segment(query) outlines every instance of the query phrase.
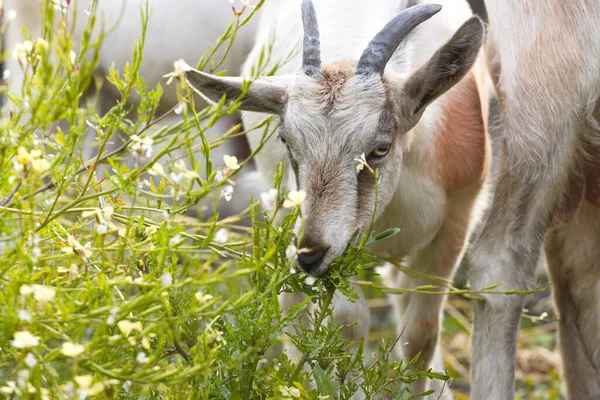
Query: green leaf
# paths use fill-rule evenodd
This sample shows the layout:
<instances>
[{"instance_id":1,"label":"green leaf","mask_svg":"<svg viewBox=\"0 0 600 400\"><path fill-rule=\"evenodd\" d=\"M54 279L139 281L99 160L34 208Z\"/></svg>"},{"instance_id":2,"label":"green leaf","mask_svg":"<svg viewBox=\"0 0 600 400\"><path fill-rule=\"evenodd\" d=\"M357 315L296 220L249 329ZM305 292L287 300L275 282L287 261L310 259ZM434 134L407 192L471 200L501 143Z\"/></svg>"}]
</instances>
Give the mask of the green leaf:
<instances>
[{"instance_id":1,"label":"green leaf","mask_svg":"<svg viewBox=\"0 0 600 400\"><path fill-rule=\"evenodd\" d=\"M316 363L313 367L313 372L316 383L318 389L321 394L330 395L333 399L337 399L337 395L335 391L334 387L329 377L325 371Z\"/></svg>"},{"instance_id":2,"label":"green leaf","mask_svg":"<svg viewBox=\"0 0 600 400\"><path fill-rule=\"evenodd\" d=\"M370 245L384 240L389 238L395 235L399 232L400 232L400 228L391 228L377 234L374 238L368 240L365 245Z\"/></svg>"}]
</instances>

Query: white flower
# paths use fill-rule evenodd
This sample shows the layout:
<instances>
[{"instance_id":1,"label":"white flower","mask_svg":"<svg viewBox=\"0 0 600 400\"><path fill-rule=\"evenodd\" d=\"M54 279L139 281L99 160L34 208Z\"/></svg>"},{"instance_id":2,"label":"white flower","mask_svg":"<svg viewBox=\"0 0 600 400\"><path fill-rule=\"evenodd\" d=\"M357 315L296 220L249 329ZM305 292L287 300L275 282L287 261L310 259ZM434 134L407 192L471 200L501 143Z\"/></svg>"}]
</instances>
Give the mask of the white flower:
<instances>
[{"instance_id":1,"label":"white flower","mask_svg":"<svg viewBox=\"0 0 600 400\"><path fill-rule=\"evenodd\" d=\"M16 392L17 389L16 384L14 381L7 381L6 384L6 386L0 387L0 393L8 394L12 394Z\"/></svg>"},{"instance_id":2,"label":"white flower","mask_svg":"<svg viewBox=\"0 0 600 400\"><path fill-rule=\"evenodd\" d=\"M12 346L16 348L22 348L20 349L27 348L37 346L39 343L39 337L35 336L25 329L24 331L19 331L14 333L14 339L11 343Z\"/></svg>"},{"instance_id":3,"label":"white flower","mask_svg":"<svg viewBox=\"0 0 600 400\"><path fill-rule=\"evenodd\" d=\"M144 329L141 322L131 322L127 320L122 320L117 324L122 333L126 336L128 336L132 331L136 330L140 332Z\"/></svg>"},{"instance_id":4,"label":"white flower","mask_svg":"<svg viewBox=\"0 0 600 400\"><path fill-rule=\"evenodd\" d=\"M91 375L85 375L81 376L75 376L74 379L77 383L79 387L78 391L80 399L84 399L89 396L94 396L100 393L104 390L104 384L99 382L95 383L92 386L93 379Z\"/></svg>"},{"instance_id":5,"label":"white flower","mask_svg":"<svg viewBox=\"0 0 600 400\"><path fill-rule=\"evenodd\" d=\"M136 357L136 361L141 364L144 364L148 362L150 360L144 352L139 352Z\"/></svg>"},{"instance_id":6,"label":"white flower","mask_svg":"<svg viewBox=\"0 0 600 400\"><path fill-rule=\"evenodd\" d=\"M27 285L25 284L21 286L19 290L20 295L25 296L27 296L33 293L35 289L34 288L32 285Z\"/></svg>"},{"instance_id":7,"label":"white flower","mask_svg":"<svg viewBox=\"0 0 600 400\"><path fill-rule=\"evenodd\" d=\"M292 244L291 244L286 248L285 255L286 253L286 258L291 261L296 259L297 257L297 247Z\"/></svg>"},{"instance_id":8,"label":"white flower","mask_svg":"<svg viewBox=\"0 0 600 400\"><path fill-rule=\"evenodd\" d=\"M114 307L109 311L109 315L106 322L109 325L113 325L115 322L117 313L119 312L119 308L118 307Z\"/></svg>"},{"instance_id":9,"label":"white flower","mask_svg":"<svg viewBox=\"0 0 600 400\"><path fill-rule=\"evenodd\" d=\"M32 253L33 259L37 259L41 254L41 249L39 247L35 247L32 249Z\"/></svg>"},{"instance_id":10,"label":"white flower","mask_svg":"<svg viewBox=\"0 0 600 400\"><path fill-rule=\"evenodd\" d=\"M286 208L296 207L297 208L301 206L304 201L306 197L306 193L303 189L298 191L291 191L288 193L288 197L289 198L284 201L283 206Z\"/></svg>"},{"instance_id":11,"label":"white flower","mask_svg":"<svg viewBox=\"0 0 600 400\"><path fill-rule=\"evenodd\" d=\"M215 175L215 181L218 182L222 181L223 179L223 174L221 170L219 170Z\"/></svg>"},{"instance_id":12,"label":"white flower","mask_svg":"<svg viewBox=\"0 0 600 400\"><path fill-rule=\"evenodd\" d=\"M8 10L6 17L7 22L11 22L13 21L17 18L17 14L16 10L12 9Z\"/></svg>"},{"instance_id":13,"label":"white flower","mask_svg":"<svg viewBox=\"0 0 600 400\"><path fill-rule=\"evenodd\" d=\"M68 246L61 248L61 251L67 254L75 254L83 258L87 258L91 257L93 253L87 247L87 245L84 247L81 243L76 240L74 236L68 234L67 241Z\"/></svg>"},{"instance_id":14,"label":"white flower","mask_svg":"<svg viewBox=\"0 0 600 400\"><path fill-rule=\"evenodd\" d=\"M60 352L64 355L71 358L79 356L81 354L85 351L85 347L82 345L69 342L64 342L61 347L61 348Z\"/></svg>"},{"instance_id":15,"label":"white flower","mask_svg":"<svg viewBox=\"0 0 600 400\"><path fill-rule=\"evenodd\" d=\"M158 163L154 163L150 169L149 168L148 172L150 175L161 176L166 176L166 173L162 165Z\"/></svg>"},{"instance_id":16,"label":"white flower","mask_svg":"<svg viewBox=\"0 0 600 400\"><path fill-rule=\"evenodd\" d=\"M195 297L198 302L202 304L203 303L207 302L213 299L213 296L209 294L206 294L200 291L196 293L195 292Z\"/></svg>"},{"instance_id":17,"label":"white flower","mask_svg":"<svg viewBox=\"0 0 600 400\"><path fill-rule=\"evenodd\" d=\"M143 159L150 158L152 155L153 148L152 150L153 139L147 137L141 138L135 134L130 137L133 143L131 147L133 151L133 155L136 157L140 157Z\"/></svg>"},{"instance_id":18,"label":"white flower","mask_svg":"<svg viewBox=\"0 0 600 400\"><path fill-rule=\"evenodd\" d=\"M54 4L54 8L58 11L59 11L63 14L66 14L67 11L69 6L69 2L66 0L50 0L51 3Z\"/></svg>"},{"instance_id":19,"label":"white flower","mask_svg":"<svg viewBox=\"0 0 600 400\"><path fill-rule=\"evenodd\" d=\"M17 154L16 161L24 168L31 164L32 169L37 172L41 174L47 171L50 167L50 163L46 160L40 158L41 154L41 151L34 149L29 152L23 147L19 147L17 150Z\"/></svg>"},{"instance_id":20,"label":"white flower","mask_svg":"<svg viewBox=\"0 0 600 400\"><path fill-rule=\"evenodd\" d=\"M234 156L224 155L223 158L226 168L230 170L236 170L240 168L240 166L238 163L237 157Z\"/></svg>"},{"instance_id":21,"label":"white flower","mask_svg":"<svg viewBox=\"0 0 600 400\"><path fill-rule=\"evenodd\" d=\"M232 198L234 189L233 186L229 185L227 185L223 187L221 193L221 197L225 199L228 203Z\"/></svg>"},{"instance_id":22,"label":"white flower","mask_svg":"<svg viewBox=\"0 0 600 400\"><path fill-rule=\"evenodd\" d=\"M223 244L227 242L228 238L228 232L226 229L222 228L216 232L216 233L214 237L214 241L218 243L222 243Z\"/></svg>"},{"instance_id":23,"label":"white flower","mask_svg":"<svg viewBox=\"0 0 600 400\"><path fill-rule=\"evenodd\" d=\"M168 286L172 284L173 279L171 273L167 272L160 277L160 279L162 286Z\"/></svg>"},{"instance_id":24,"label":"white flower","mask_svg":"<svg viewBox=\"0 0 600 400\"><path fill-rule=\"evenodd\" d=\"M2 80L6 81L10 78L11 74L10 70L6 69L8 70L4 70L2 76Z\"/></svg>"},{"instance_id":25,"label":"white flower","mask_svg":"<svg viewBox=\"0 0 600 400\"><path fill-rule=\"evenodd\" d=\"M164 78L168 78L166 84L169 85L175 77L177 78L182 86L186 85L185 84L185 72L191 70L191 67L182 59L178 59L180 60L175 61L173 65L174 65L174 71L163 76Z\"/></svg>"},{"instance_id":26,"label":"white flower","mask_svg":"<svg viewBox=\"0 0 600 400\"><path fill-rule=\"evenodd\" d=\"M184 177L188 179L194 179L199 177L199 175L194 171L188 170L186 166L184 161L180 159L176 162L175 162L174 166L182 173L183 173Z\"/></svg>"},{"instance_id":27,"label":"white flower","mask_svg":"<svg viewBox=\"0 0 600 400\"><path fill-rule=\"evenodd\" d=\"M72 50L69 53L69 58L71 62L72 65L75 65L77 57L76 53Z\"/></svg>"},{"instance_id":28,"label":"white flower","mask_svg":"<svg viewBox=\"0 0 600 400\"><path fill-rule=\"evenodd\" d=\"M20 64L25 65L29 64L29 55L33 49L33 45L31 41L24 41L26 42L16 44L12 52L12 55Z\"/></svg>"},{"instance_id":29,"label":"white flower","mask_svg":"<svg viewBox=\"0 0 600 400\"><path fill-rule=\"evenodd\" d=\"M304 282L306 284L310 286L314 285L315 281L316 283L316 278L312 276L307 276Z\"/></svg>"},{"instance_id":30,"label":"white flower","mask_svg":"<svg viewBox=\"0 0 600 400\"><path fill-rule=\"evenodd\" d=\"M20 309L18 313L18 318L23 321L27 322L31 322L32 321L32 317L29 313L29 312L23 309Z\"/></svg>"},{"instance_id":31,"label":"white flower","mask_svg":"<svg viewBox=\"0 0 600 400\"><path fill-rule=\"evenodd\" d=\"M171 178L175 184L179 184L182 180L184 176L184 173L182 172L177 173L171 172L170 175Z\"/></svg>"},{"instance_id":32,"label":"white flower","mask_svg":"<svg viewBox=\"0 0 600 400\"><path fill-rule=\"evenodd\" d=\"M60 273L67 273L76 274L78 273L78 269L76 264L74 263L72 263L69 268L61 267L62 266L57 267L57 272Z\"/></svg>"},{"instance_id":33,"label":"white flower","mask_svg":"<svg viewBox=\"0 0 600 400\"><path fill-rule=\"evenodd\" d=\"M32 285L34 288L34 299L40 301L49 301L55 298L56 293L56 289L52 287L43 285Z\"/></svg>"},{"instance_id":34,"label":"white flower","mask_svg":"<svg viewBox=\"0 0 600 400\"><path fill-rule=\"evenodd\" d=\"M366 160L365 153L362 153L361 156L354 159L358 164L356 166L356 172L358 173L362 171L365 167L372 173L374 172L370 166L368 164Z\"/></svg>"},{"instance_id":35,"label":"white flower","mask_svg":"<svg viewBox=\"0 0 600 400\"><path fill-rule=\"evenodd\" d=\"M28 353L25 358L25 364L30 368L36 367L34 366L37 365L37 360L33 354L32 353Z\"/></svg>"},{"instance_id":36,"label":"white flower","mask_svg":"<svg viewBox=\"0 0 600 400\"><path fill-rule=\"evenodd\" d=\"M186 104L183 102L179 102L174 111L176 115L181 115L186 108Z\"/></svg>"},{"instance_id":37,"label":"white flower","mask_svg":"<svg viewBox=\"0 0 600 400\"><path fill-rule=\"evenodd\" d=\"M261 193L260 198L261 196L261 205L263 209L267 212L271 212L276 206L277 197L278 193L277 189L272 188L274 189L270 189L266 192Z\"/></svg>"},{"instance_id":38,"label":"white flower","mask_svg":"<svg viewBox=\"0 0 600 400\"><path fill-rule=\"evenodd\" d=\"M109 228L107 223L103 221L104 222L99 223L96 228L96 232L101 235L103 235L107 233Z\"/></svg>"},{"instance_id":39,"label":"white flower","mask_svg":"<svg viewBox=\"0 0 600 400\"><path fill-rule=\"evenodd\" d=\"M279 390L284 399L299 398L301 393L299 389L294 387L289 387L281 386L280 385Z\"/></svg>"}]
</instances>

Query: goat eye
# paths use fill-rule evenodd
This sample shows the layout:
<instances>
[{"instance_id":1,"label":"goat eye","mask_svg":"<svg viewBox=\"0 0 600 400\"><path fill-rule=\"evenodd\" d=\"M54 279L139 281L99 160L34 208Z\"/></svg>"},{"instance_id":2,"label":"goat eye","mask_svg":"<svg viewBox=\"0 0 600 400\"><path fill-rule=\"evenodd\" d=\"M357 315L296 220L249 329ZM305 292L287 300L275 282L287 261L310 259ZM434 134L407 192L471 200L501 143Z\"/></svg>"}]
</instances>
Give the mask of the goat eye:
<instances>
[{"instance_id":1,"label":"goat eye","mask_svg":"<svg viewBox=\"0 0 600 400\"><path fill-rule=\"evenodd\" d=\"M389 152L391 148L391 145L384 145L386 146L381 146L376 148L371 152L370 156L376 158L380 158L386 156Z\"/></svg>"},{"instance_id":2,"label":"goat eye","mask_svg":"<svg viewBox=\"0 0 600 400\"><path fill-rule=\"evenodd\" d=\"M280 141L283 145L287 145L287 141L283 136L279 135L278 137Z\"/></svg>"}]
</instances>

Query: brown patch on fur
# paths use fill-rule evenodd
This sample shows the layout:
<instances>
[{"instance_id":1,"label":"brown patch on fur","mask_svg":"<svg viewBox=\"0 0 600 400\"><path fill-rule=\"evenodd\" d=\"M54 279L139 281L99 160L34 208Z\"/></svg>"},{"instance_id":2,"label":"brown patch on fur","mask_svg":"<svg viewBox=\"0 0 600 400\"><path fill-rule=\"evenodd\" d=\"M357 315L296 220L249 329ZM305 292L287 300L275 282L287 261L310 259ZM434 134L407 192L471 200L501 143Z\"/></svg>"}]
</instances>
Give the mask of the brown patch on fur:
<instances>
[{"instance_id":1,"label":"brown patch on fur","mask_svg":"<svg viewBox=\"0 0 600 400\"><path fill-rule=\"evenodd\" d=\"M418 328L420 332L427 333L434 331L438 328L438 324L437 321L434 321L426 319L420 319L418 322Z\"/></svg>"},{"instance_id":2,"label":"brown patch on fur","mask_svg":"<svg viewBox=\"0 0 600 400\"><path fill-rule=\"evenodd\" d=\"M485 117L475 76L470 72L452 89L443 105L443 124L437 138L435 154L435 162L438 178L447 192L451 192L473 184L483 182L487 175L489 162L490 146L486 128Z\"/></svg>"},{"instance_id":3,"label":"brown patch on fur","mask_svg":"<svg viewBox=\"0 0 600 400\"><path fill-rule=\"evenodd\" d=\"M585 194L586 200L595 206L600 207L600 148L596 147L593 149L587 149L588 157L584 163Z\"/></svg>"},{"instance_id":4,"label":"brown patch on fur","mask_svg":"<svg viewBox=\"0 0 600 400\"><path fill-rule=\"evenodd\" d=\"M556 213L560 221L564 223L568 223L572 219L579 209L582 202L585 189L585 180L584 176L579 168L576 168L572 173L569 179L567 189Z\"/></svg>"},{"instance_id":5,"label":"brown patch on fur","mask_svg":"<svg viewBox=\"0 0 600 400\"><path fill-rule=\"evenodd\" d=\"M321 90L317 94L323 103L327 103L327 109L330 110L333 106L346 82L355 73L357 62L348 60L342 60L323 66L323 78Z\"/></svg>"},{"instance_id":6,"label":"brown patch on fur","mask_svg":"<svg viewBox=\"0 0 600 400\"><path fill-rule=\"evenodd\" d=\"M596 147L586 146L585 150L585 154L582 158L576 165L569 179L567 188L562 201L557 211L557 215L561 222L566 223L570 222L578 211L584 199L591 204L600 207L600 148Z\"/></svg>"}]
</instances>

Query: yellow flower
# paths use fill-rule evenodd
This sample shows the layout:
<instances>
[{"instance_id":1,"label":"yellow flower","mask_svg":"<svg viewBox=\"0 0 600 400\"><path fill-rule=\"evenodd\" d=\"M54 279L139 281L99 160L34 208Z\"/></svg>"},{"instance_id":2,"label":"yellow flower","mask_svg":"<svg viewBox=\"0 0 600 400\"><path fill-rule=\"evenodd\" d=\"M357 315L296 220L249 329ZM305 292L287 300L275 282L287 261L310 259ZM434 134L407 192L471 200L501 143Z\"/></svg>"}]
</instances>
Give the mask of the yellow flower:
<instances>
[{"instance_id":1,"label":"yellow flower","mask_svg":"<svg viewBox=\"0 0 600 400\"><path fill-rule=\"evenodd\" d=\"M297 387L292 387L280 386L279 389L280 392L284 399L300 398L300 391Z\"/></svg>"},{"instance_id":2,"label":"yellow flower","mask_svg":"<svg viewBox=\"0 0 600 400\"><path fill-rule=\"evenodd\" d=\"M40 158L41 154L41 151L35 149L30 152L23 147L18 147L17 152L16 161L24 168L31 164L33 170L41 174L47 171L50 167L50 163L46 160Z\"/></svg>"},{"instance_id":3,"label":"yellow flower","mask_svg":"<svg viewBox=\"0 0 600 400\"><path fill-rule=\"evenodd\" d=\"M236 170L240 168L240 166L238 163L237 157L233 156L225 155L223 157L224 162L226 166L229 170Z\"/></svg>"},{"instance_id":4,"label":"yellow flower","mask_svg":"<svg viewBox=\"0 0 600 400\"><path fill-rule=\"evenodd\" d=\"M149 350L150 348L150 343L148 338L147 337L143 337L141 341L142 346L146 349Z\"/></svg>"},{"instance_id":5,"label":"yellow flower","mask_svg":"<svg viewBox=\"0 0 600 400\"><path fill-rule=\"evenodd\" d=\"M21 286L19 292L22 296L27 296L33 293L34 292L34 288L33 286L24 284L24 285Z\"/></svg>"},{"instance_id":6,"label":"yellow flower","mask_svg":"<svg viewBox=\"0 0 600 400\"><path fill-rule=\"evenodd\" d=\"M199 175L195 172L187 169L187 168L184 161L183 160L179 160L175 163L175 167L181 172L183 172L184 176L188 179L194 179L199 177Z\"/></svg>"},{"instance_id":7,"label":"yellow flower","mask_svg":"<svg viewBox=\"0 0 600 400\"><path fill-rule=\"evenodd\" d=\"M23 296L27 296L33 294L35 300L42 301L49 301L55 298L56 290L54 287L36 284L32 285L25 285L20 286L19 293Z\"/></svg>"},{"instance_id":8,"label":"yellow flower","mask_svg":"<svg viewBox=\"0 0 600 400\"><path fill-rule=\"evenodd\" d=\"M32 168L37 172L41 174L45 172L50 168L50 164L47 160L43 159L33 159L31 162Z\"/></svg>"},{"instance_id":9,"label":"yellow flower","mask_svg":"<svg viewBox=\"0 0 600 400\"><path fill-rule=\"evenodd\" d=\"M35 336L28 331L24 330L20 331L14 333L14 340L10 343L13 347L22 349L37 346L39 343L39 337Z\"/></svg>"},{"instance_id":10,"label":"yellow flower","mask_svg":"<svg viewBox=\"0 0 600 400\"><path fill-rule=\"evenodd\" d=\"M132 331L136 330L141 332L143 329L142 323L140 322L131 322L127 320L122 320L117 324L122 333L126 336L128 336Z\"/></svg>"},{"instance_id":11,"label":"yellow flower","mask_svg":"<svg viewBox=\"0 0 600 400\"><path fill-rule=\"evenodd\" d=\"M82 345L69 342L64 342L61 347L61 353L66 356L69 357L76 357L83 353L85 351L85 347Z\"/></svg>"},{"instance_id":12,"label":"yellow flower","mask_svg":"<svg viewBox=\"0 0 600 400\"><path fill-rule=\"evenodd\" d=\"M306 197L306 192L302 190L298 191L290 191L288 195L288 199L284 200L283 206L286 208L296 207L300 207L304 201Z\"/></svg>"},{"instance_id":13,"label":"yellow flower","mask_svg":"<svg viewBox=\"0 0 600 400\"><path fill-rule=\"evenodd\" d=\"M100 393L104 390L104 384L99 382L92 385L93 379L91 375L84 375L80 376L75 376L74 379L77 383L79 387L78 391L81 398L90 397L96 395Z\"/></svg>"},{"instance_id":14,"label":"yellow flower","mask_svg":"<svg viewBox=\"0 0 600 400\"><path fill-rule=\"evenodd\" d=\"M61 251L67 254L75 254L81 257L88 258L93 255L92 251L85 247L78 242L73 235L68 235L67 242L68 246L62 248Z\"/></svg>"},{"instance_id":15,"label":"yellow flower","mask_svg":"<svg viewBox=\"0 0 600 400\"><path fill-rule=\"evenodd\" d=\"M166 173L162 165L158 163L156 163L152 165L152 166L148 171L148 172L150 175L159 176L166 176Z\"/></svg>"},{"instance_id":16,"label":"yellow flower","mask_svg":"<svg viewBox=\"0 0 600 400\"><path fill-rule=\"evenodd\" d=\"M32 285L34 288L34 299L40 301L48 301L53 300L56 294L56 290L54 287L42 285Z\"/></svg>"},{"instance_id":17,"label":"yellow flower","mask_svg":"<svg viewBox=\"0 0 600 400\"><path fill-rule=\"evenodd\" d=\"M8 394L12 394L16 392L17 391L17 387L15 382L13 381L6 381L6 386L0 387L0 393Z\"/></svg>"},{"instance_id":18,"label":"yellow flower","mask_svg":"<svg viewBox=\"0 0 600 400\"><path fill-rule=\"evenodd\" d=\"M203 292L200 291L195 294L195 297L199 303L204 303L211 300L213 297L212 295L203 293Z\"/></svg>"},{"instance_id":19,"label":"yellow flower","mask_svg":"<svg viewBox=\"0 0 600 400\"><path fill-rule=\"evenodd\" d=\"M33 49L33 44L29 41L24 41L26 42L16 44L12 52L12 55L19 63L24 65L29 64L29 56Z\"/></svg>"}]
</instances>

